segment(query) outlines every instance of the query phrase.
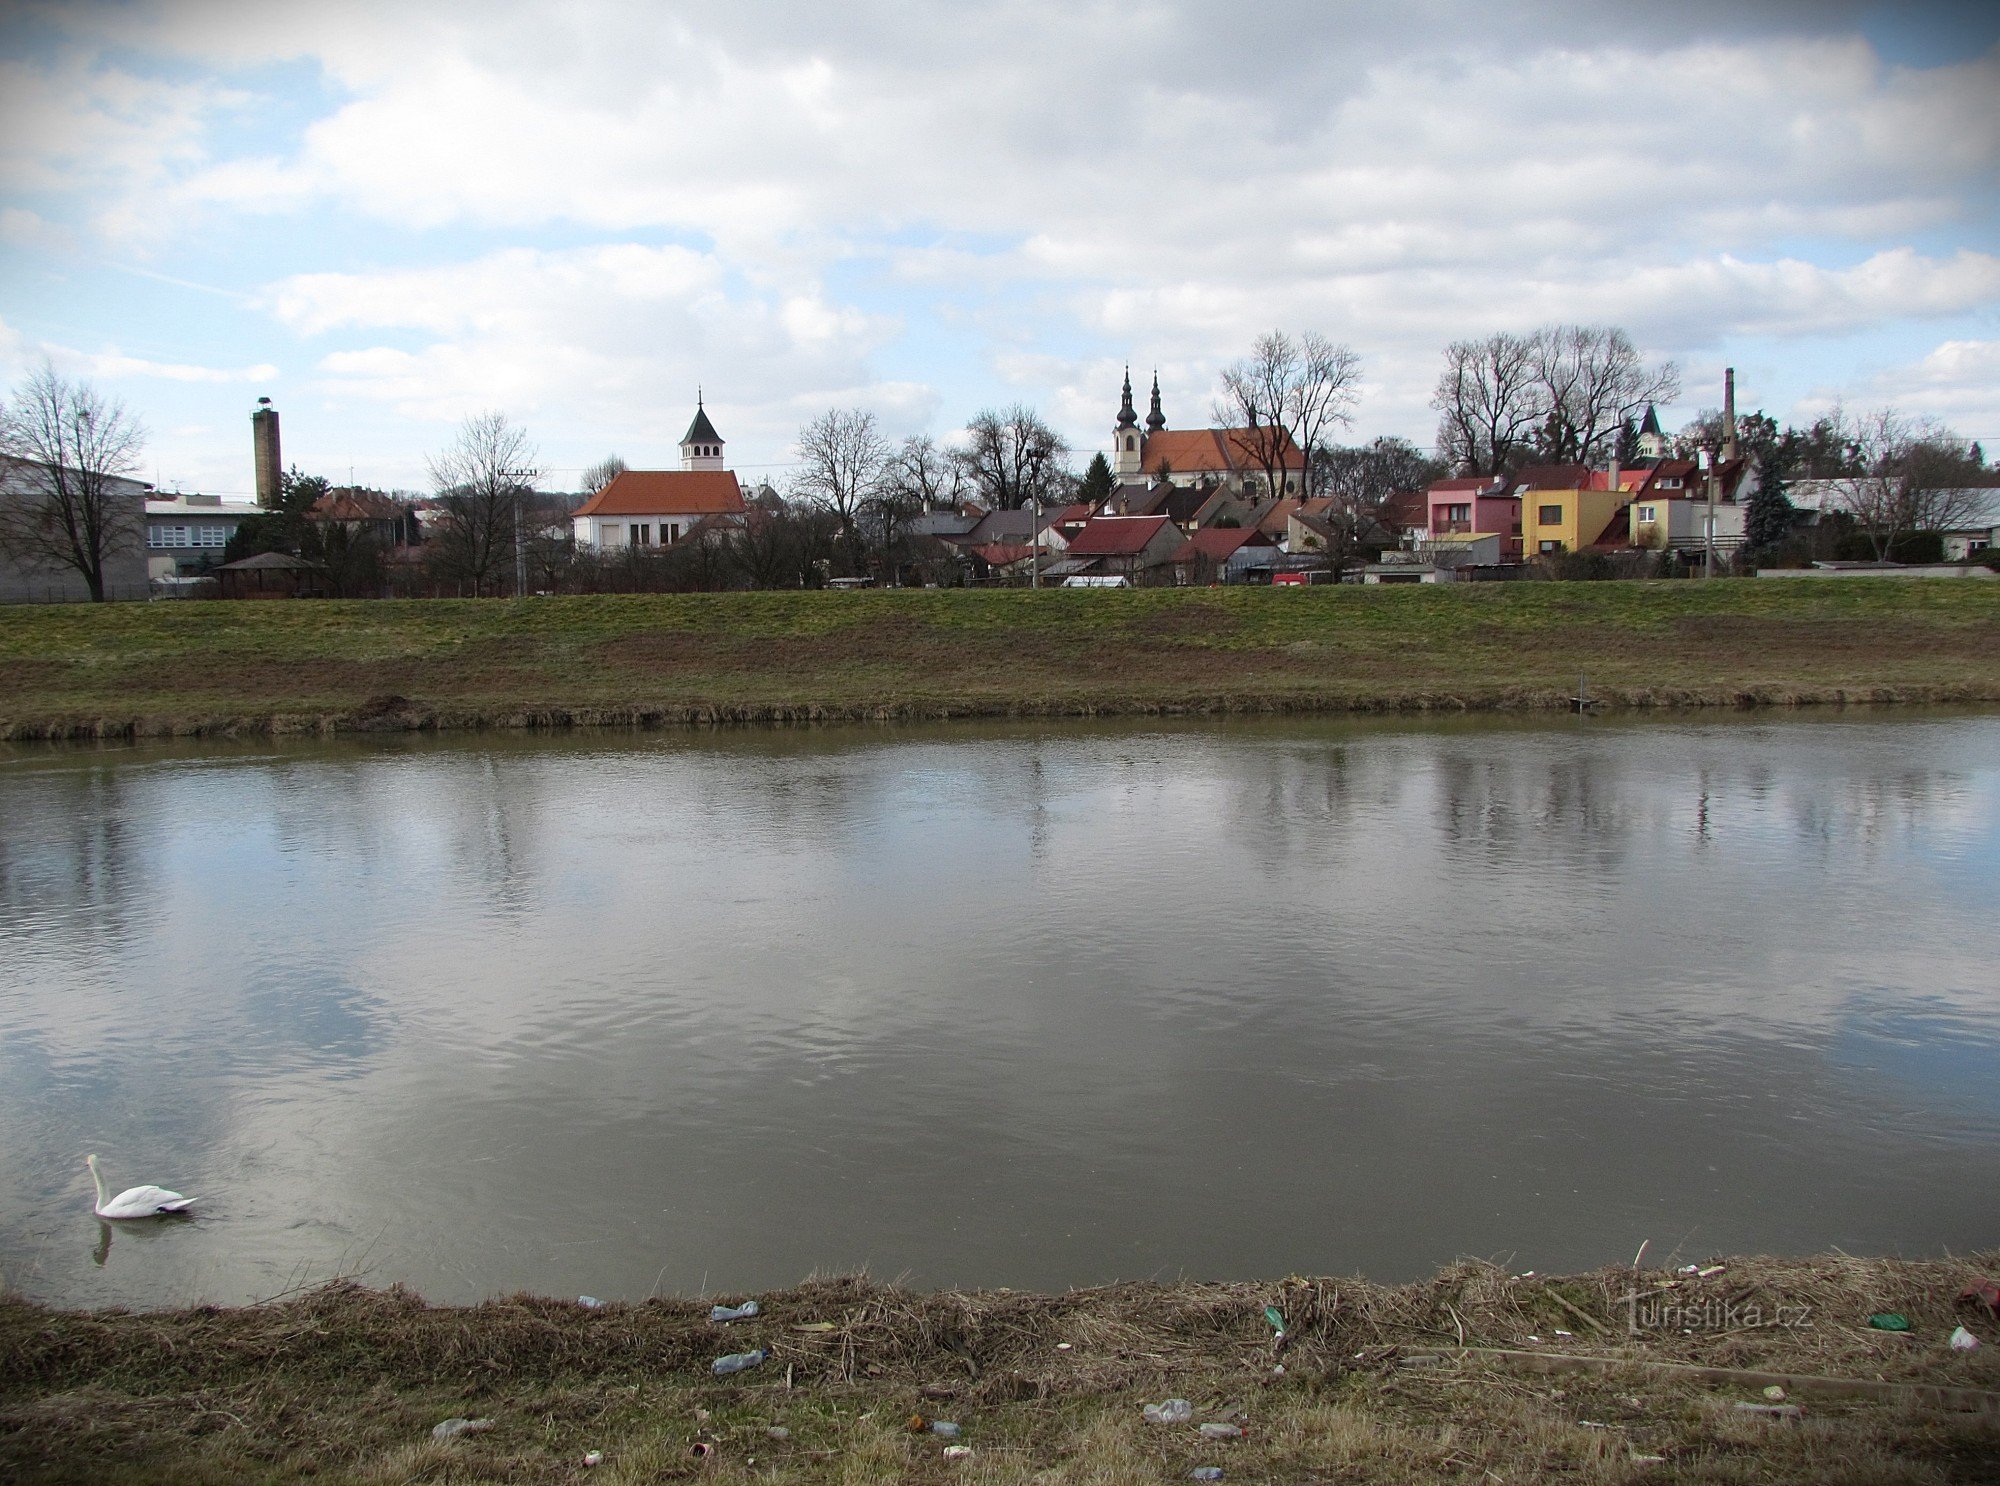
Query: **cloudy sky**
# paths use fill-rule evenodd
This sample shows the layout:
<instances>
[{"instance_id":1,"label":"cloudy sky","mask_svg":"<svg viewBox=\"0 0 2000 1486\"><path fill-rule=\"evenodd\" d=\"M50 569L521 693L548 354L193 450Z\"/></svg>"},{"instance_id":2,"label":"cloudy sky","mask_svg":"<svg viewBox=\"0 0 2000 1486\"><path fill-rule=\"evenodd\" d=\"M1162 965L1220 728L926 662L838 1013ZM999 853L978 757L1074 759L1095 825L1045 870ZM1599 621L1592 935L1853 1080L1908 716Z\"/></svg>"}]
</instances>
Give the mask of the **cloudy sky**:
<instances>
[{"instance_id":1,"label":"cloudy sky","mask_svg":"<svg viewBox=\"0 0 2000 1486\"><path fill-rule=\"evenodd\" d=\"M1032 403L1086 456L1106 441L1123 364L1160 373L1172 424L1206 424L1219 369L1267 329L1318 330L1361 353L1366 388L1352 435L1432 439L1431 390L1448 340L1565 319L1624 325L1649 355L1679 361L1688 389L1668 423L1719 403L1722 366L1737 366L1743 405L1798 419L1839 400L1933 414L2000 450L2000 15L1986 4L1749 0L1338 3L1334 0L844 0L409 3L0 2L0 374L9 385L44 356L123 399L151 428L146 477L194 491L249 492L248 410L264 394L283 410L286 459L339 480L412 489L464 414L500 408L529 430L555 489L607 452L640 466L672 464L699 384L739 471L783 480L798 424L832 405L873 408L888 432L949 434L983 406Z\"/></svg>"}]
</instances>

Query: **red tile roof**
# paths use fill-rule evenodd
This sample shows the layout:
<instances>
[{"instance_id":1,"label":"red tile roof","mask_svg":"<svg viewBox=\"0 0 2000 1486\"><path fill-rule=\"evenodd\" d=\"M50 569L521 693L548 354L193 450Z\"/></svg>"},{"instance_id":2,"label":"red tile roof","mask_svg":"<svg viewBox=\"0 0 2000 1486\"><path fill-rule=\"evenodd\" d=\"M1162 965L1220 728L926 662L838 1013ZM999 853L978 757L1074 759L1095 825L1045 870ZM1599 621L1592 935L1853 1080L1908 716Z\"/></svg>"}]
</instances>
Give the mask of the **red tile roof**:
<instances>
[{"instance_id":1,"label":"red tile roof","mask_svg":"<svg viewBox=\"0 0 2000 1486\"><path fill-rule=\"evenodd\" d=\"M1174 563L1188 563L1200 558L1221 562L1236 553L1241 547L1254 540L1261 546L1270 546L1269 540L1253 527L1223 528L1210 527L1199 530L1189 535L1171 559Z\"/></svg>"},{"instance_id":2,"label":"red tile roof","mask_svg":"<svg viewBox=\"0 0 2000 1486\"><path fill-rule=\"evenodd\" d=\"M1166 516L1098 516L1087 522L1068 543L1067 554L1072 557L1130 556L1140 553L1171 523Z\"/></svg>"},{"instance_id":3,"label":"red tile roof","mask_svg":"<svg viewBox=\"0 0 2000 1486\"><path fill-rule=\"evenodd\" d=\"M1517 489L1524 486L1536 490L1575 490L1591 488L1591 471L1584 465L1536 465L1524 467L1513 477L1510 488Z\"/></svg>"},{"instance_id":4,"label":"red tile roof","mask_svg":"<svg viewBox=\"0 0 2000 1486\"><path fill-rule=\"evenodd\" d=\"M580 516L693 516L741 513L747 508L736 475L730 471L647 471L627 470L620 473L573 514Z\"/></svg>"},{"instance_id":5,"label":"red tile roof","mask_svg":"<svg viewBox=\"0 0 2000 1486\"><path fill-rule=\"evenodd\" d=\"M1281 452L1280 467L1287 470L1303 470L1305 460L1286 430L1237 428L1175 431L1162 430L1146 436L1143 467L1147 474L1158 474L1163 462L1176 474L1208 472L1232 473L1261 470L1265 441L1276 439L1275 447Z\"/></svg>"},{"instance_id":6,"label":"red tile roof","mask_svg":"<svg viewBox=\"0 0 2000 1486\"><path fill-rule=\"evenodd\" d=\"M410 514L412 508L380 492L357 488L336 488L319 497L310 508L309 516L316 520L350 521L374 520L393 521Z\"/></svg>"}]
</instances>

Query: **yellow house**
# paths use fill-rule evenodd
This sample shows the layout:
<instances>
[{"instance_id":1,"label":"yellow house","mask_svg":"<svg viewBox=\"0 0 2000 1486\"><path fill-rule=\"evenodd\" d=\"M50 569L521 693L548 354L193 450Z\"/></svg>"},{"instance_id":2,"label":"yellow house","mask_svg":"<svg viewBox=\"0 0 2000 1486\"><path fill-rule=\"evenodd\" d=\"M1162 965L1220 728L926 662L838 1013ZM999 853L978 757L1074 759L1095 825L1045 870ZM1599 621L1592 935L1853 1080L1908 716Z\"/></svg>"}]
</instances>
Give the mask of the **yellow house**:
<instances>
[{"instance_id":1,"label":"yellow house","mask_svg":"<svg viewBox=\"0 0 2000 1486\"><path fill-rule=\"evenodd\" d=\"M1578 551L1605 540L1615 518L1620 517L1629 497L1623 489L1605 489L1606 476L1581 467L1532 467L1522 470L1514 490L1521 503L1522 549L1525 558L1561 551ZM1607 538L1621 547L1627 540L1627 522L1621 519Z\"/></svg>"}]
</instances>

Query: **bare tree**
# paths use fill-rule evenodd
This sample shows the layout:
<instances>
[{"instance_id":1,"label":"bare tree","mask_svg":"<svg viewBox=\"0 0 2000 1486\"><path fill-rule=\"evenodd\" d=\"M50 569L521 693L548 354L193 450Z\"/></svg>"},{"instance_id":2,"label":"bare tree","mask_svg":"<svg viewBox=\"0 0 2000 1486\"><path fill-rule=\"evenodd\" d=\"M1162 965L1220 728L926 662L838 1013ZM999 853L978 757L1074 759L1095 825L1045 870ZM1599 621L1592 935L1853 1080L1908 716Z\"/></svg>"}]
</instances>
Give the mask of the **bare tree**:
<instances>
[{"instance_id":1,"label":"bare tree","mask_svg":"<svg viewBox=\"0 0 2000 1486\"><path fill-rule=\"evenodd\" d=\"M621 456L613 454L585 469L580 478L580 493L587 497L596 495L618 475L630 468Z\"/></svg>"},{"instance_id":2,"label":"bare tree","mask_svg":"<svg viewBox=\"0 0 2000 1486\"><path fill-rule=\"evenodd\" d=\"M1014 509L1034 498L1046 508L1057 503L1074 483L1063 459L1064 447L1059 436L1030 409L1018 404L1003 411L983 410L967 424L968 443L958 457L967 477L991 509Z\"/></svg>"},{"instance_id":3,"label":"bare tree","mask_svg":"<svg viewBox=\"0 0 2000 1486\"><path fill-rule=\"evenodd\" d=\"M795 495L826 510L834 517L851 568L859 568L861 560L858 520L863 508L880 486L889 457L889 447L878 429L872 411L832 409L801 428L794 450L800 462L792 482Z\"/></svg>"},{"instance_id":4,"label":"bare tree","mask_svg":"<svg viewBox=\"0 0 2000 1486\"><path fill-rule=\"evenodd\" d=\"M1214 409L1218 424L1237 429L1236 449L1263 472L1268 492L1284 494L1288 475L1299 479L1306 493L1313 493L1314 461L1333 429L1350 425L1360 377L1360 357L1352 350L1309 331L1294 339L1278 330L1259 337L1250 357L1233 364L1223 372L1223 396Z\"/></svg>"},{"instance_id":5,"label":"bare tree","mask_svg":"<svg viewBox=\"0 0 2000 1486\"><path fill-rule=\"evenodd\" d=\"M1548 415L1546 396L1537 374L1536 337L1501 333L1483 339L1454 342L1445 351L1446 363L1431 404L1440 414L1436 454L1446 465L1471 476L1510 472L1526 457L1535 431Z\"/></svg>"},{"instance_id":6,"label":"bare tree","mask_svg":"<svg viewBox=\"0 0 2000 1486\"><path fill-rule=\"evenodd\" d=\"M1558 325L1539 330L1531 339L1533 369L1542 402L1541 457L1556 463L1586 464L1608 454L1624 420L1637 417L1647 405L1671 400L1679 391L1679 372L1671 361L1651 370L1644 366L1626 331L1613 327Z\"/></svg>"},{"instance_id":7,"label":"bare tree","mask_svg":"<svg viewBox=\"0 0 2000 1486\"><path fill-rule=\"evenodd\" d=\"M0 410L0 453L16 463L8 473L17 493L0 503L0 548L25 566L71 568L82 577L94 602L105 600L107 562L138 543L144 524L142 497L118 488L138 466L146 431L119 401L107 400L88 383L64 380L47 361L16 388L12 402Z\"/></svg>"},{"instance_id":8,"label":"bare tree","mask_svg":"<svg viewBox=\"0 0 2000 1486\"><path fill-rule=\"evenodd\" d=\"M1833 490L1836 505L1853 518L1880 560L1887 560L1898 539L1912 534L1937 533L1970 522L1988 493L1972 483L1983 475L1964 440L1933 420L1907 417L1888 407L1848 421L1836 411L1833 433L1850 450L1856 472L1836 477Z\"/></svg>"},{"instance_id":9,"label":"bare tree","mask_svg":"<svg viewBox=\"0 0 2000 1486\"><path fill-rule=\"evenodd\" d=\"M512 425L504 413L495 411L466 417L453 443L428 461L429 473L446 516L432 545L432 560L442 575L471 583L475 593L499 589L517 554L517 537L525 542L521 506L532 497L541 472L533 466L536 456L525 431Z\"/></svg>"},{"instance_id":10,"label":"bare tree","mask_svg":"<svg viewBox=\"0 0 2000 1486\"><path fill-rule=\"evenodd\" d=\"M956 507L964 495L965 467L948 451L939 447L929 435L906 437L889 460L886 473L887 481L904 500L924 511Z\"/></svg>"}]
</instances>

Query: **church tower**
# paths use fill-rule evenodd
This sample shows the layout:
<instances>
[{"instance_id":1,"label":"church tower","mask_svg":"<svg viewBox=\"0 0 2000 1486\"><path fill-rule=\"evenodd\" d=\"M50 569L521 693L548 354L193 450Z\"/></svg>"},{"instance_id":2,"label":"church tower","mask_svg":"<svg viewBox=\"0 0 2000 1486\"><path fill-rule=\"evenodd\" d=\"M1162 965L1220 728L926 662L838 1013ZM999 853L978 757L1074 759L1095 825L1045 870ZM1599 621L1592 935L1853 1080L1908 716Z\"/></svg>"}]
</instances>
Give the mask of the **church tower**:
<instances>
[{"instance_id":1,"label":"church tower","mask_svg":"<svg viewBox=\"0 0 2000 1486\"><path fill-rule=\"evenodd\" d=\"M1142 469L1143 459L1142 438L1139 431L1128 365L1125 373L1120 409L1114 426L1112 471L1120 479L1136 479Z\"/></svg>"},{"instance_id":2,"label":"church tower","mask_svg":"<svg viewBox=\"0 0 2000 1486\"><path fill-rule=\"evenodd\" d=\"M703 406L701 393L698 388L697 411L680 445L683 469L690 471L721 471L725 469L723 454L724 442L707 417Z\"/></svg>"},{"instance_id":3,"label":"church tower","mask_svg":"<svg viewBox=\"0 0 2000 1486\"><path fill-rule=\"evenodd\" d=\"M1162 408L1160 387L1156 368L1153 379L1149 414L1144 422L1149 435L1163 430L1167 427Z\"/></svg>"},{"instance_id":4,"label":"church tower","mask_svg":"<svg viewBox=\"0 0 2000 1486\"><path fill-rule=\"evenodd\" d=\"M1656 459L1664 458L1666 453L1666 441L1654 407L1649 403L1638 436L1638 450L1641 458Z\"/></svg>"}]
</instances>

